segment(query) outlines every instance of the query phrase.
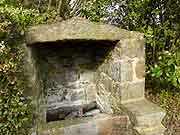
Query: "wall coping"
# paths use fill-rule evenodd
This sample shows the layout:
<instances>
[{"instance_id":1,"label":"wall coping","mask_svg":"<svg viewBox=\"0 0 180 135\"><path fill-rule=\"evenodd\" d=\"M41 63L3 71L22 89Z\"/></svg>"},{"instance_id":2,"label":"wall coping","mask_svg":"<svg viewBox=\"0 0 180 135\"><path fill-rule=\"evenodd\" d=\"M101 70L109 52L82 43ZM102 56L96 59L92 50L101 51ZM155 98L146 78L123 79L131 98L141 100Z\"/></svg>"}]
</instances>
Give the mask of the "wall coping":
<instances>
[{"instance_id":1,"label":"wall coping","mask_svg":"<svg viewBox=\"0 0 180 135\"><path fill-rule=\"evenodd\" d=\"M100 23L95 22L91 22L88 20L83 18L77 17L73 17L73 18L60 22L53 24L43 24L29 27L26 33L25 32L25 37L27 45L32 45L32 44L48 42L53 42L71 40L94 40L117 41L126 38L133 38L140 39L144 37L145 36L141 33L132 31L128 31L109 24Z\"/></svg>"}]
</instances>

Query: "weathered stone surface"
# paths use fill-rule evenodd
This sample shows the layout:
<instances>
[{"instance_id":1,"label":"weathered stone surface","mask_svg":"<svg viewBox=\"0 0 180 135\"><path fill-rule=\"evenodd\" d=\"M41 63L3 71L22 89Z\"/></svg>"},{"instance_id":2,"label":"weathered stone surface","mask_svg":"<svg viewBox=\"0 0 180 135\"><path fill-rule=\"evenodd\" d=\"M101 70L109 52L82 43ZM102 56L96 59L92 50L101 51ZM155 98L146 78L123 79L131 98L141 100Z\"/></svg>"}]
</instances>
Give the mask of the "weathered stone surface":
<instances>
[{"instance_id":1,"label":"weathered stone surface","mask_svg":"<svg viewBox=\"0 0 180 135\"><path fill-rule=\"evenodd\" d=\"M120 81L120 76L121 78L120 74L121 76L120 69L121 66L120 63L121 65L120 61L114 62L111 61L107 63L103 63L98 69L98 72L101 72L99 73L103 72L108 75L111 79L118 81ZM97 77L96 79L98 79Z\"/></svg>"},{"instance_id":2,"label":"weathered stone surface","mask_svg":"<svg viewBox=\"0 0 180 135\"><path fill-rule=\"evenodd\" d=\"M65 105L63 103L63 106L60 106L60 105L53 108L49 108L47 111L47 115L46 117L48 118L46 118L48 122L51 121L57 120L61 120L66 118L70 118L81 117L85 114L84 113L88 112L94 109L97 109L97 105L96 102L91 102L89 103L84 103L84 104L82 103L78 105L67 105L69 104Z\"/></svg>"},{"instance_id":3,"label":"weathered stone surface","mask_svg":"<svg viewBox=\"0 0 180 135\"><path fill-rule=\"evenodd\" d=\"M113 80L120 81L121 77L120 79L121 75L120 77L121 73L120 71L121 63L119 62L115 62L113 63L109 63L110 66L108 72L107 73Z\"/></svg>"},{"instance_id":4,"label":"weathered stone surface","mask_svg":"<svg viewBox=\"0 0 180 135\"><path fill-rule=\"evenodd\" d=\"M145 76L145 63L144 58L143 60L139 60L136 64L135 70L136 72L136 77L139 79L143 79Z\"/></svg>"},{"instance_id":5,"label":"weathered stone surface","mask_svg":"<svg viewBox=\"0 0 180 135\"><path fill-rule=\"evenodd\" d=\"M78 46L60 47L50 48L46 46L38 48L37 49L37 58L40 62L36 65L39 67L39 72L40 76L42 79L42 86L44 90L47 94L47 99L48 107L53 108L57 106L57 104L61 105L66 104L67 101L69 105L70 106L78 103L75 102L81 100L87 102L95 101L96 99L96 91L97 93L94 83L93 85L94 80L94 76L96 68L97 68L96 65L100 64L104 58L104 56L107 52L105 51L110 47L106 47L102 50L99 51L102 53L95 53L95 49L97 52L100 48L93 46L94 47L89 46L89 48L87 48L83 46ZM71 54L68 53L70 50ZM44 51L39 51L42 49ZM65 52L67 52L66 56ZM77 44L79 43L74 43Z\"/></svg>"},{"instance_id":6,"label":"weathered stone surface","mask_svg":"<svg viewBox=\"0 0 180 135\"><path fill-rule=\"evenodd\" d=\"M118 40L125 38L131 37L132 35L136 36L139 35L139 36L143 34L136 32L130 33L127 31L111 25L99 23L94 23L89 21L85 19L79 18L76 17L59 23L47 25L42 25L31 27L26 33L26 40L28 44L38 43L43 42L50 42L62 40L109 40L113 41Z\"/></svg>"},{"instance_id":7,"label":"weathered stone surface","mask_svg":"<svg viewBox=\"0 0 180 135\"><path fill-rule=\"evenodd\" d=\"M90 119L83 118L76 120L67 120L62 123L67 123L62 125L66 125L65 127L61 127L59 126L63 124L59 124L56 122L54 123L52 122L48 124L47 125L49 129L49 134L47 135L133 135L131 131L132 131L130 122L127 116L123 115L117 116L113 116L104 114L100 114L100 115L93 117ZM40 134L41 135L41 133L46 132L46 128L45 130L42 130ZM44 135L43 133L42 135Z\"/></svg>"},{"instance_id":8,"label":"weathered stone surface","mask_svg":"<svg viewBox=\"0 0 180 135\"><path fill-rule=\"evenodd\" d=\"M121 57L144 57L145 51L145 45L144 47L145 42L144 39L139 40L135 39L125 39L120 41L119 41L118 45L121 49Z\"/></svg>"},{"instance_id":9,"label":"weathered stone surface","mask_svg":"<svg viewBox=\"0 0 180 135\"><path fill-rule=\"evenodd\" d=\"M133 76L133 72L132 61L130 60L122 60L120 66L120 82L132 81Z\"/></svg>"},{"instance_id":10,"label":"weathered stone surface","mask_svg":"<svg viewBox=\"0 0 180 135\"><path fill-rule=\"evenodd\" d=\"M106 90L111 92L112 90L113 92L113 81L109 76L102 72L99 74L99 78L97 78L98 80L97 85L103 85Z\"/></svg>"},{"instance_id":11,"label":"weathered stone surface","mask_svg":"<svg viewBox=\"0 0 180 135\"><path fill-rule=\"evenodd\" d=\"M89 70L86 70L80 73L80 81L93 81L94 77L94 72Z\"/></svg>"},{"instance_id":12,"label":"weathered stone surface","mask_svg":"<svg viewBox=\"0 0 180 135\"><path fill-rule=\"evenodd\" d=\"M98 108L100 109L102 113L112 114L113 112L113 111L109 102L108 96L104 96L100 95L102 96L97 95L96 97L97 99L96 100Z\"/></svg>"},{"instance_id":13,"label":"weathered stone surface","mask_svg":"<svg viewBox=\"0 0 180 135\"><path fill-rule=\"evenodd\" d=\"M77 89L79 90L73 90L72 94L71 95L71 101L73 102L74 101L81 100L85 100L86 99L86 95L84 90L83 89L81 90Z\"/></svg>"},{"instance_id":14,"label":"weathered stone surface","mask_svg":"<svg viewBox=\"0 0 180 135\"><path fill-rule=\"evenodd\" d=\"M164 135L164 133L166 129L162 124L160 125L155 126L157 127L151 128L144 130L138 131L142 134L149 135Z\"/></svg>"},{"instance_id":15,"label":"weathered stone surface","mask_svg":"<svg viewBox=\"0 0 180 135\"><path fill-rule=\"evenodd\" d=\"M92 84L88 85L85 92L86 92L86 98L87 102L89 102L96 101L96 97L97 93L96 85L94 83L90 83Z\"/></svg>"},{"instance_id":16,"label":"weathered stone surface","mask_svg":"<svg viewBox=\"0 0 180 135\"><path fill-rule=\"evenodd\" d=\"M141 100L132 102L123 104L131 113L132 117L131 115L130 118L134 117L137 119L132 120L135 125L135 129L139 131L138 132L143 134L148 135L150 134L152 130L156 130L156 132L153 132L151 133L155 135L155 133L157 134L161 132L161 133L163 132L162 129L165 130L162 125L161 122L162 120L165 116L165 111L161 108L145 99L143 99ZM159 127L159 129L157 128L155 127Z\"/></svg>"},{"instance_id":17,"label":"weathered stone surface","mask_svg":"<svg viewBox=\"0 0 180 135\"><path fill-rule=\"evenodd\" d=\"M139 80L141 81L137 81L131 82L121 83L119 89L119 95L121 96L121 100L122 102L126 102L136 99L145 97L144 96L144 87L145 83L144 80Z\"/></svg>"},{"instance_id":18,"label":"weathered stone surface","mask_svg":"<svg viewBox=\"0 0 180 135\"><path fill-rule=\"evenodd\" d=\"M130 131L131 129L128 129L128 117L122 117L118 116L120 117L116 116L118 117L114 117L107 119L102 120L104 121L98 121L98 135L122 135L126 134L128 130Z\"/></svg>"},{"instance_id":19,"label":"weathered stone surface","mask_svg":"<svg viewBox=\"0 0 180 135\"><path fill-rule=\"evenodd\" d=\"M81 18L72 18L72 19L49 25L41 25L29 28L26 34L27 45L31 45L33 52L36 56L34 57L36 62L37 72L36 78L40 79L38 88L42 87L37 96L41 107L36 110L40 110L40 118L43 122L38 122L39 135L135 135L131 128L134 126L139 133L148 134L162 133L154 130L154 126L162 127L160 122L164 116L164 112L157 108L154 104L150 104L147 100L144 100L144 66L144 52L145 54L143 34L136 32L130 32L123 30L111 25L91 22ZM120 114L124 114L123 111L129 115L129 119L127 116L112 116L113 113ZM53 121L56 120L61 120L52 125L45 122ZM133 126L129 121L130 117Z\"/></svg>"},{"instance_id":20,"label":"weathered stone surface","mask_svg":"<svg viewBox=\"0 0 180 135\"><path fill-rule=\"evenodd\" d=\"M93 110L92 110L88 112L87 112L82 116L87 116L85 117L89 116L93 116L96 115L100 113L100 110L99 109L95 109Z\"/></svg>"},{"instance_id":21,"label":"weathered stone surface","mask_svg":"<svg viewBox=\"0 0 180 135\"><path fill-rule=\"evenodd\" d=\"M99 71L102 72L106 73L112 80L122 82L131 81L133 77L133 73L132 60L128 59L125 59L121 60L110 60L108 64L105 64L100 67L99 66Z\"/></svg>"}]
</instances>

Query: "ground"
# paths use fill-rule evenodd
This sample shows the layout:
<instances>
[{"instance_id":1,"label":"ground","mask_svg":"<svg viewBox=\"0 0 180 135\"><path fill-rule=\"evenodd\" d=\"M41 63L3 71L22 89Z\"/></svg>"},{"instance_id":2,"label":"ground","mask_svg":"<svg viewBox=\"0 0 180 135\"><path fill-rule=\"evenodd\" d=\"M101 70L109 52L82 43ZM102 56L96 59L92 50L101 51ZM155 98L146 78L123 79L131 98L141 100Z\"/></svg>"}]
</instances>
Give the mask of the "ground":
<instances>
[{"instance_id":1,"label":"ground","mask_svg":"<svg viewBox=\"0 0 180 135\"><path fill-rule=\"evenodd\" d=\"M148 89L146 91L146 98L151 101L166 109L167 113L167 115L165 119L163 121L163 125L168 129L165 131L165 135L180 135L180 92L178 91L175 92L162 90L163 91L157 92L156 90Z\"/></svg>"}]
</instances>

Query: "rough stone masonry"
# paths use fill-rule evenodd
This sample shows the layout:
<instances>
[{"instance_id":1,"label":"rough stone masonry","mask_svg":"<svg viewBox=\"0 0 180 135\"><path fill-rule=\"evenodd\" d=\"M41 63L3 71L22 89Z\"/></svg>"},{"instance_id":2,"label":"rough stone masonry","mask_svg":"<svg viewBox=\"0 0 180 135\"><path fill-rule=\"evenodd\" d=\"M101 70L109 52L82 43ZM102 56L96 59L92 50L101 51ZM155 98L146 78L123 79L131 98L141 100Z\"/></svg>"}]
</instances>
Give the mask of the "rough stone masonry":
<instances>
[{"instance_id":1,"label":"rough stone masonry","mask_svg":"<svg viewBox=\"0 0 180 135\"><path fill-rule=\"evenodd\" d=\"M32 59L31 64L34 76L32 81L33 87L32 93L37 110L35 114L37 118L35 126L36 131L35 132L41 135L132 135L136 134L155 135L161 135L165 129L161 123L161 122L166 113L161 108L146 100L144 96L145 78L145 46L143 34L137 32L127 31L111 25L99 23L94 23L81 18L73 18L55 24L34 26L29 28L29 29L26 33L26 38L27 46L31 53Z\"/></svg>"}]
</instances>

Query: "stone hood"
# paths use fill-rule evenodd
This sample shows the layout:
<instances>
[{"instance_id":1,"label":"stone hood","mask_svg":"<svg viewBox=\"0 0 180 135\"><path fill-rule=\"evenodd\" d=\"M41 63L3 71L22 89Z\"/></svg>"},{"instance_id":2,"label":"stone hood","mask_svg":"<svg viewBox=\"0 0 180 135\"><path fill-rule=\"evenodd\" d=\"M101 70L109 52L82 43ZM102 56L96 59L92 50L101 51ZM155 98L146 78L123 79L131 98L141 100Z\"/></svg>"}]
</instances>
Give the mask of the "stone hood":
<instances>
[{"instance_id":1,"label":"stone hood","mask_svg":"<svg viewBox=\"0 0 180 135\"><path fill-rule=\"evenodd\" d=\"M143 34L138 32L130 32L119 28L112 25L99 23L91 22L85 19L77 17L75 17L68 20L63 21L55 24L46 24L29 27L29 28L26 33L26 43L29 45L37 43L50 42L60 41L73 40L104 40L117 41L125 38L129 38L133 35L131 34L134 33L133 36L135 35L138 37L143 35Z\"/></svg>"}]
</instances>

